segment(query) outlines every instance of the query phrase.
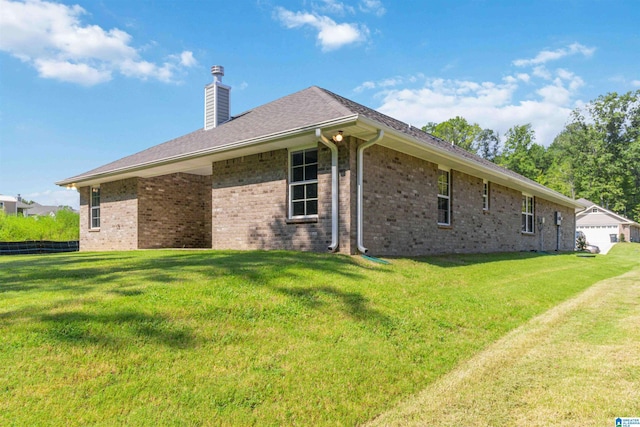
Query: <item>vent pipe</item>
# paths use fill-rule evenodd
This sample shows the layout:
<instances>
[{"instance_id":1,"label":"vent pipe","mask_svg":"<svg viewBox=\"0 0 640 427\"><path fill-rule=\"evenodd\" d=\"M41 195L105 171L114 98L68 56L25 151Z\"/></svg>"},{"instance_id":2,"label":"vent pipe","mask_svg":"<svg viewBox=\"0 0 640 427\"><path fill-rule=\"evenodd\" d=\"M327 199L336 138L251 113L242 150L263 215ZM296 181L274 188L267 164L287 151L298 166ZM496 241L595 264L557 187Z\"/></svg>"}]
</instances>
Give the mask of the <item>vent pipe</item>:
<instances>
[{"instance_id":1,"label":"vent pipe","mask_svg":"<svg viewBox=\"0 0 640 427\"><path fill-rule=\"evenodd\" d=\"M211 72L215 80L205 87L205 101L204 124L204 129L207 130L214 128L230 120L230 87L221 83L224 75L224 67L219 65L211 66Z\"/></svg>"}]
</instances>

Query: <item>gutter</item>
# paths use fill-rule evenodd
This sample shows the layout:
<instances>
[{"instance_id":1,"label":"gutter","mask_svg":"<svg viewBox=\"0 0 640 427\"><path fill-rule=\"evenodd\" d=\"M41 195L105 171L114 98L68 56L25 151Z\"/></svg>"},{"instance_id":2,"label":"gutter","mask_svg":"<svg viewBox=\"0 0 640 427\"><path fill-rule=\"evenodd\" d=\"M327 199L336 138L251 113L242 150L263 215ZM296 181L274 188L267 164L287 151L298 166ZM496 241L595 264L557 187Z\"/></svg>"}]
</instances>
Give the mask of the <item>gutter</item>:
<instances>
[{"instance_id":1,"label":"gutter","mask_svg":"<svg viewBox=\"0 0 640 427\"><path fill-rule=\"evenodd\" d=\"M332 241L328 249L332 253L337 251L339 243L339 195L338 172L338 149L336 145L323 135L320 128L316 128L316 138L331 150L331 164L332 186Z\"/></svg>"},{"instance_id":2,"label":"gutter","mask_svg":"<svg viewBox=\"0 0 640 427\"><path fill-rule=\"evenodd\" d=\"M533 195L542 196L546 196L552 201L575 208L583 206L574 200L560 193L554 191L537 183L532 183L514 176L499 172L482 164L471 161L434 145L428 145L423 141L398 130L385 125L361 115L360 114L357 121L377 130L382 126L387 134L393 138L404 143L409 143L425 151L438 155L452 163L451 167L455 168L454 164L460 164L485 174L489 177L493 177L495 182L508 182L517 184L524 190L533 192Z\"/></svg>"},{"instance_id":3,"label":"gutter","mask_svg":"<svg viewBox=\"0 0 640 427\"><path fill-rule=\"evenodd\" d=\"M72 185L79 186L79 184L88 181L101 180L126 173L130 173L155 167L162 166L182 161L189 160L252 146L298 136L320 127L344 126L357 121L359 115L355 114L326 121L321 123L317 123L312 126L306 126L292 129L225 144L217 147L207 148L190 152L122 167L93 174L80 174L54 183L60 186ZM209 132L213 130L205 131L201 129L198 131Z\"/></svg>"},{"instance_id":4,"label":"gutter","mask_svg":"<svg viewBox=\"0 0 640 427\"><path fill-rule=\"evenodd\" d=\"M363 246L363 172L364 168L363 159L363 154L364 150L378 143L384 135L384 131L382 129L378 129L377 135L357 148L357 248L362 254L366 254L369 250Z\"/></svg>"}]
</instances>

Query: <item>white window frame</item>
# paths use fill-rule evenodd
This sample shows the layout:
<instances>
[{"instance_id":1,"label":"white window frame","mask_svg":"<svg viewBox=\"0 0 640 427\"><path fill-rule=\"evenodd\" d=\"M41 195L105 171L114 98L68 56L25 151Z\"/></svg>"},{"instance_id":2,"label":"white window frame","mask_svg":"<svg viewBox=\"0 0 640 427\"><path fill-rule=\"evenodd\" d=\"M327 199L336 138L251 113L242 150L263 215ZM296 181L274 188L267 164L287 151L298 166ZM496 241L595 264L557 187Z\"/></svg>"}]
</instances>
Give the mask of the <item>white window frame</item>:
<instances>
[{"instance_id":1,"label":"white window frame","mask_svg":"<svg viewBox=\"0 0 640 427\"><path fill-rule=\"evenodd\" d=\"M319 208L318 201L318 163L319 150L317 144L307 146L297 147L293 149L289 149L288 166L288 180L289 184L288 193L288 217L292 219L318 218L318 212ZM311 150L316 150L316 179L304 179L301 181L293 181L293 171L294 167L293 162L293 155L302 152L303 154L303 162L304 162L304 153ZM305 196L301 199L296 199L295 202L303 202L305 207L305 213L301 215L294 215L294 188L300 186L304 186ZM316 213L307 213L308 202L316 201ZM316 190L316 197L310 197L306 194L308 190L314 183ZM314 165L312 163L308 164L304 163L302 165L303 171L306 166Z\"/></svg>"},{"instance_id":2,"label":"white window frame","mask_svg":"<svg viewBox=\"0 0 640 427\"><path fill-rule=\"evenodd\" d=\"M437 177L437 194L438 192L437 201L437 211L438 225L445 226L451 226L451 171L449 168L439 167ZM446 173L447 179L447 188L446 194L441 193L440 188L440 178L442 173ZM446 222L440 221L440 200L446 201Z\"/></svg>"},{"instance_id":3,"label":"white window frame","mask_svg":"<svg viewBox=\"0 0 640 427\"><path fill-rule=\"evenodd\" d=\"M489 200L490 188L490 184L488 180L484 179L483 180L483 188L482 193L483 209L484 211L488 211L490 207Z\"/></svg>"},{"instance_id":4,"label":"white window frame","mask_svg":"<svg viewBox=\"0 0 640 427\"><path fill-rule=\"evenodd\" d=\"M101 197L100 186L94 186L90 188L89 200L90 210L89 227L93 230L100 230L100 213ZM97 205L93 204L95 203L94 195L97 191Z\"/></svg>"},{"instance_id":5,"label":"white window frame","mask_svg":"<svg viewBox=\"0 0 640 427\"><path fill-rule=\"evenodd\" d=\"M522 215L522 233L529 234L535 234L535 197L529 194L522 193L522 209L521 207Z\"/></svg>"}]
</instances>

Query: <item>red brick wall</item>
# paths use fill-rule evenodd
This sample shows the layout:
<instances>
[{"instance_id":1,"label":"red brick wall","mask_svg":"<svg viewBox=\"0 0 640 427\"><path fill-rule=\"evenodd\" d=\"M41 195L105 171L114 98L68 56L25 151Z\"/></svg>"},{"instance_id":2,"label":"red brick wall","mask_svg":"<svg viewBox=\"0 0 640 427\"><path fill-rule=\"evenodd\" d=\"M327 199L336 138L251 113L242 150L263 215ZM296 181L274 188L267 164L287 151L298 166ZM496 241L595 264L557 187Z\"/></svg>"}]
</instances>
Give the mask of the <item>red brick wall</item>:
<instances>
[{"instance_id":1,"label":"red brick wall","mask_svg":"<svg viewBox=\"0 0 640 427\"><path fill-rule=\"evenodd\" d=\"M331 161L330 150L319 144L318 184L319 213L317 222L305 223L289 223L288 218L287 184L288 174L288 150L280 150L213 163L212 190L212 247L219 249L283 249L325 252L331 242Z\"/></svg>"},{"instance_id":2,"label":"red brick wall","mask_svg":"<svg viewBox=\"0 0 640 427\"><path fill-rule=\"evenodd\" d=\"M80 187L80 249L84 251L111 250L125 250L149 248L203 248L210 247L211 235L210 194L211 190L210 177L179 173L146 179L133 178L100 184L101 192L101 226L99 230L90 230L89 203L90 187Z\"/></svg>"},{"instance_id":3,"label":"red brick wall","mask_svg":"<svg viewBox=\"0 0 640 427\"><path fill-rule=\"evenodd\" d=\"M180 173L152 178L135 178L101 184L101 230L89 231L89 187L80 188L81 210L81 250L122 250L139 248L208 247L219 249L283 249L325 252L331 242L331 155L329 149L319 143L319 213L317 222L296 223L288 220L288 151L280 150L212 163L213 176L200 176ZM373 255L415 255L556 249L555 211L561 211L564 218L561 228L560 250L573 250L575 218L571 208L562 207L537 197L535 217L544 216L546 221L542 231L536 223L536 234L521 234L521 192L491 182L489 211L482 210L482 179L451 170L451 226L443 227L437 224L437 165L381 146L375 145L364 152L364 245ZM339 145L340 253L356 254L356 147L359 140L347 138Z\"/></svg>"},{"instance_id":4,"label":"red brick wall","mask_svg":"<svg viewBox=\"0 0 640 427\"><path fill-rule=\"evenodd\" d=\"M380 146L373 146L364 152L364 245L372 254L385 255L415 255L540 250L542 241L540 231L536 223L536 234L525 234L521 232L521 192L492 183L490 185L490 208L487 212L482 209L482 179L451 170L451 225L446 227L437 225L437 175L438 165ZM559 209L565 218L561 228L561 250L573 250L574 217L570 208L563 207L536 197L536 217L544 216L546 220L544 230L544 250L556 250L556 228L553 224L554 212Z\"/></svg>"},{"instance_id":5,"label":"red brick wall","mask_svg":"<svg viewBox=\"0 0 640 427\"><path fill-rule=\"evenodd\" d=\"M137 218L138 214L137 191L137 178L132 178L100 184L101 204L100 208L101 226L99 230L90 230L90 187L79 187L80 199L80 251L127 250L136 249L138 241L138 231Z\"/></svg>"},{"instance_id":6,"label":"red brick wall","mask_svg":"<svg viewBox=\"0 0 640 427\"><path fill-rule=\"evenodd\" d=\"M138 184L138 212L139 216L138 241L138 249L156 248L211 248L211 218L210 211L211 177L181 173L149 178L140 178Z\"/></svg>"}]
</instances>

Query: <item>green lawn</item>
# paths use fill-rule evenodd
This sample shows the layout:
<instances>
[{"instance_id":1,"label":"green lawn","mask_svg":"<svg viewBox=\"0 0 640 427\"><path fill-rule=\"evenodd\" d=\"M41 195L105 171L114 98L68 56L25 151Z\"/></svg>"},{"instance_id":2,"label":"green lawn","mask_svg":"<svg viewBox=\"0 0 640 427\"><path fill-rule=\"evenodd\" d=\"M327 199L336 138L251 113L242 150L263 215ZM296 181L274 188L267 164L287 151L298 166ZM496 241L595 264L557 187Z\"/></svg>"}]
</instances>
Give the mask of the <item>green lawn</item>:
<instances>
[{"instance_id":1,"label":"green lawn","mask_svg":"<svg viewBox=\"0 0 640 427\"><path fill-rule=\"evenodd\" d=\"M548 255L529 253L393 259L390 265L375 264L361 259L336 255L287 252L147 251L0 257L0 425L353 425L367 421L430 384L522 323L571 297L600 280L622 274L640 265L640 244L619 244L608 255L582 259L574 254Z\"/></svg>"}]
</instances>

